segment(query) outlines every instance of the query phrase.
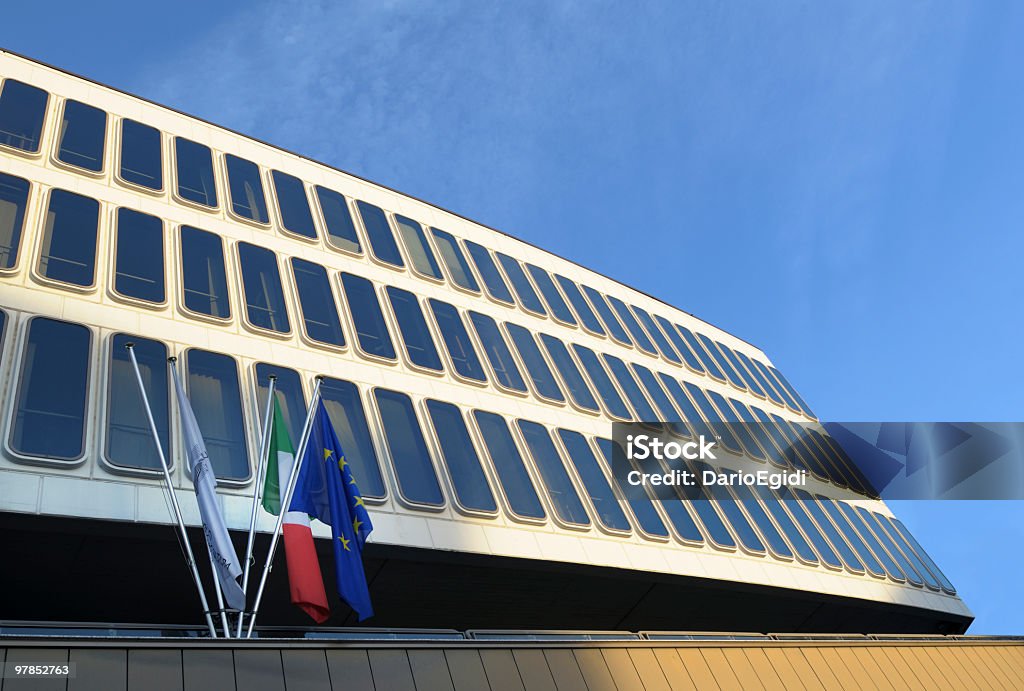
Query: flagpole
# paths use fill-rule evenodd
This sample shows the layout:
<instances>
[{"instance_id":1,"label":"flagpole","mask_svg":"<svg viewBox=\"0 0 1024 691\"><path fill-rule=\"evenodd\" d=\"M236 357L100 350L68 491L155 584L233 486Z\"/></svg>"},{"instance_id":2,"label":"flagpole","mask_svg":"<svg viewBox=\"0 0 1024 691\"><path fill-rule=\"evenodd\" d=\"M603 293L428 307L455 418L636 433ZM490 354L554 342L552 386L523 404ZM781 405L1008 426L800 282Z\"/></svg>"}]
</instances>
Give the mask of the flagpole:
<instances>
[{"instance_id":1,"label":"flagpole","mask_svg":"<svg viewBox=\"0 0 1024 691\"><path fill-rule=\"evenodd\" d=\"M243 593L247 593L248 580L253 553L257 514L268 464L269 441L271 434L273 407L277 375L270 374L269 381L267 403L261 431L256 479L254 489L247 545L245 554L244 571L241 585ZM241 637L245 612L239 612L236 637Z\"/></svg>"},{"instance_id":2,"label":"flagpole","mask_svg":"<svg viewBox=\"0 0 1024 691\"><path fill-rule=\"evenodd\" d=\"M217 599L223 629L225 638L230 638L230 628L225 610L221 585L208 540L206 540L207 552L210 559L210 563ZM180 387L180 379L176 365L177 357L169 357L168 361L172 370L172 374L179 383Z\"/></svg>"},{"instance_id":3,"label":"flagpole","mask_svg":"<svg viewBox=\"0 0 1024 691\"><path fill-rule=\"evenodd\" d=\"M125 345L132 363L152 434L161 464L166 487L183 543L187 562L197 589L211 638L217 638L216 631L191 547L178 501L175 492L169 469L144 386L134 351L134 343L129 342Z\"/></svg>"},{"instance_id":4,"label":"flagpole","mask_svg":"<svg viewBox=\"0 0 1024 691\"><path fill-rule=\"evenodd\" d=\"M290 506L304 458L309 439L311 435L313 421L318 406L322 377L318 376L308 412L297 449L294 463L282 501L274 532L271 541L267 558L263 570L247 629L246 638L251 638L259 606L280 537L285 516Z\"/></svg>"}]
</instances>

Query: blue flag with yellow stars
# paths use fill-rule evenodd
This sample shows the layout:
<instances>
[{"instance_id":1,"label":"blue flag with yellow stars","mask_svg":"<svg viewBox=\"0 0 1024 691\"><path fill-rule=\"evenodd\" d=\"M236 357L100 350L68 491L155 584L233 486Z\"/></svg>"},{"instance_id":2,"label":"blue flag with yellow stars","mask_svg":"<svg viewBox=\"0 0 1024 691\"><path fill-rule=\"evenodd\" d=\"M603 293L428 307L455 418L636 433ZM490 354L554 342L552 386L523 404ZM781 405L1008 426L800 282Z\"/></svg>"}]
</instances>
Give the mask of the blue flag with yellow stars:
<instances>
[{"instance_id":1,"label":"blue flag with yellow stars","mask_svg":"<svg viewBox=\"0 0 1024 691\"><path fill-rule=\"evenodd\" d=\"M291 507L291 511L303 511L332 527L336 581L340 597L356 612L359 622L373 616L373 612L361 556L363 547L372 527L369 515L322 401L318 401L316 413Z\"/></svg>"}]
</instances>

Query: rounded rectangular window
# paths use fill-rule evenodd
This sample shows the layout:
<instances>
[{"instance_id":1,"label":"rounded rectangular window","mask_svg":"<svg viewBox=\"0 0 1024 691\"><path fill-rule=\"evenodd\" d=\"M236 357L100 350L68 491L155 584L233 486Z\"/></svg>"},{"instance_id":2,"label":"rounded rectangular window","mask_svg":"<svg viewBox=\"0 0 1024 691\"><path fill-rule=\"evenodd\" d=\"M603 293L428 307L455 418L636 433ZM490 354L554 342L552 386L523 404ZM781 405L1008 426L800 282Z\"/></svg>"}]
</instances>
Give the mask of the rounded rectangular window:
<instances>
[{"instance_id":1,"label":"rounded rectangular window","mask_svg":"<svg viewBox=\"0 0 1024 691\"><path fill-rule=\"evenodd\" d=\"M404 243L414 271L424 276L443 281L441 270L435 258L422 226L417 221L397 214L395 218L398 229Z\"/></svg>"},{"instance_id":2,"label":"rounded rectangular window","mask_svg":"<svg viewBox=\"0 0 1024 691\"><path fill-rule=\"evenodd\" d=\"M793 552L781 533L769 517L765 509L754 495L750 487L738 484L731 488L737 499L753 522L767 546L776 558L789 559L793 558Z\"/></svg>"},{"instance_id":3,"label":"rounded rectangular window","mask_svg":"<svg viewBox=\"0 0 1024 691\"><path fill-rule=\"evenodd\" d=\"M704 374L704 369L700 362L688 345L684 342L677 329L667 320L661 316L655 315L654 318L673 345L687 367L697 373Z\"/></svg>"},{"instance_id":4,"label":"rounded rectangular window","mask_svg":"<svg viewBox=\"0 0 1024 691\"><path fill-rule=\"evenodd\" d=\"M409 360L414 365L435 371L443 371L442 363L417 297L411 292L393 287L387 287L386 291L398 324Z\"/></svg>"},{"instance_id":5,"label":"rounded rectangular window","mask_svg":"<svg viewBox=\"0 0 1024 691\"><path fill-rule=\"evenodd\" d=\"M495 300L511 305L516 304L513 297L489 251L483 246L468 240L464 240L467 250L483 281L488 294Z\"/></svg>"},{"instance_id":6,"label":"rounded rectangular window","mask_svg":"<svg viewBox=\"0 0 1024 691\"><path fill-rule=\"evenodd\" d=\"M372 282L364 278L348 273L341 273L341 279L343 288L355 328L358 345L365 354L390 360L396 359L396 353Z\"/></svg>"},{"instance_id":7,"label":"rounded rectangular window","mask_svg":"<svg viewBox=\"0 0 1024 691\"><path fill-rule=\"evenodd\" d=\"M731 430L740 443L744 451L748 456L762 461L766 460L766 455L749 429L744 424L732 424L738 417L733 411L724 397L716 391L710 389L705 392L719 412L724 424Z\"/></svg>"},{"instance_id":8,"label":"rounded rectangular window","mask_svg":"<svg viewBox=\"0 0 1024 691\"><path fill-rule=\"evenodd\" d=\"M119 208L117 214L114 290L121 295L157 304L163 303L165 299L163 226L160 218L125 208Z\"/></svg>"},{"instance_id":9,"label":"rounded rectangular window","mask_svg":"<svg viewBox=\"0 0 1024 691\"><path fill-rule=\"evenodd\" d=\"M565 398L561 389L541 351L529 330L521 326L506 322L506 329L524 365L538 395L546 399L557 402L564 402Z\"/></svg>"},{"instance_id":10,"label":"rounded rectangular window","mask_svg":"<svg viewBox=\"0 0 1024 691\"><path fill-rule=\"evenodd\" d=\"M664 334L655 322L650 313L634 305L632 309L636 316L652 338L658 350L668 361L681 365L682 361Z\"/></svg>"},{"instance_id":11,"label":"rounded rectangular window","mask_svg":"<svg viewBox=\"0 0 1024 691\"><path fill-rule=\"evenodd\" d=\"M870 572L877 567L892 579L901 582L906 580L905 575L891 558L874 539L874 535L868 530L864 530L852 508L843 501L833 500L818 494L817 500L822 501L830 515L857 551ZM830 505L838 509L837 513Z\"/></svg>"},{"instance_id":12,"label":"rounded rectangular window","mask_svg":"<svg viewBox=\"0 0 1024 691\"><path fill-rule=\"evenodd\" d=\"M601 336L606 334L605 330L591 307L587 302L576 283L561 275L555 274L554 278L556 280L577 314L584 329Z\"/></svg>"},{"instance_id":13,"label":"rounded rectangular window","mask_svg":"<svg viewBox=\"0 0 1024 691\"><path fill-rule=\"evenodd\" d=\"M320 394L326 410L341 444L353 476L356 480L362 496L367 498L384 499L386 492L376 451L372 442L362 401L357 387L350 382L331 378L324 378L321 385Z\"/></svg>"},{"instance_id":14,"label":"rounded rectangular window","mask_svg":"<svg viewBox=\"0 0 1024 691\"><path fill-rule=\"evenodd\" d=\"M307 407L300 377L295 370L264 363L259 363L255 366L257 398L257 410L260 416L260 425L266 407L269 388L269 376L276 376L275 395L280 405L283 419L294 450L298 444L307 413Z\"/></svg>"},{"instance_id":15,"label":"rounded rectangular window","mask_svg":"<svg viewBox=\"0 0 1024 691\"><path fill-rule=\"evenodd\" d=\"M658 416L645 397L636 381L622 360L610 355L602 354L605 363L622 390L626 395L636 414L638 421L654 423L658 420Z\"/></svg>"},{"instance_id":16,"label":"rounded rectangular window","mask_svg":"<svg viewBox=\"0 0 1024 691\"><path fill-rule=\"evenodd\" d=\"M818 419L813 412L795 389L781 372L774 367L768 366L768 369L774 378L773 380L779 383L782 388L784 388L795 401L800 409L804 414L813 419Z\"/></svg>"},{"instance_id":17,"label":"rounded rectangular window","mask_svg":"<svg viewBox=\"0 0 1024 691\"><path fill-rule=\"evenodd\" d=\"M231 210L238 216L263 224L267 223L269 219L259 167L255 163L227 153L225 157L228 181L228 188L231 206Z\"/></svg>"},{"instance_id":18,"label":"rounded rectangular window","mask_svg":"<svg viewBox=\"0 0 1024 691\"><path fill-rule=\"evenodd\" d=\"M283 227L288 231L310 239L316 239L316 233L304 185L300 179L274 169L272 177Z\"/></svg>"},{"instance_id":19,"label":"rounded rectangular window","mask_svg":"<svg viewBox=\"0 0 1024 691\"><path fill-rule=\"evenodd\" d=\"M106 112L92 106L73 100L67 100L64 105L63 115L59 135L57 158L62 162L92 172L99 172L103 170L107 116Z\"/></svg>"},{"instance_id":20,"label":"rounded rectangular window","mask_svg":"<svg viewBox=\"0 0 1024 691\"><path fill-rule=\"evenodd\" d=\"M426 406L441 452L442 458L447 468L458 504L465 509L489 513L497 512L497 505L460 410L452 404L428 399Z\"/></svg>"},{"instance_id":21,"label":"rounded rectangular window","mask_svg":"<svg viewBox=\"0 0 1024 691\"><path fill-rule=\"evenodd\" d=\"M119 176L125 181L156 191L163 190L161 135L158 129L125 118L121 123L121 142Z\"/></svg>"},{"instance_id":22,"label":"rounded rectangular window","mask_svg":"<svg viewBox=\"0 0 1024 691\"><path fill-rule=\"evenodd\" d=\"M591 521L564 464L560 454L554 444L548 431L541 425L532 421L517 420L517 424L525 442L535 466L538 470L556 514L561 521L569 525L589 526Z\"/></svg>"},{"instance_id":23,"label":"rounded rectangular window","mask_svg":"<svg viewBox=\"0 0 1024 691\"><path fill-rule=\"evenodd\" d=\"M404 262L384 211L376 206L360 200L355 202L365 228L373 256L380 261L399 268L404 267Z\"/></svg>"},{"instance_id":24,"label":"rounded rectangular window","mask_svg":"<svg viewBox=\"0 0 1024 691\"><path fill-rule=\"evenodd\" d=\"M590 446L585 438L580 433L559 428L558 435L591 501L597 520L608 530L628 532L631 527L622 507Z\"/></svg>"},{"instance_id":25,"label":"rounded rectangular window","mask_svg":"<svg viewBox=\"0 0 1024 691\"><path fill-rule=\"evenodd\" d=\"M207 207L217 208L218 200L211 150L206 146L184 138L175 137L175 154L177 178L177 194L182 198Z\"/></svg>"},{"instance_id":26,"label":"rounded rectangular window","mask_svg":"<svg viewBox=\"0 0 1024 691\"><path fill-rule=\"evenodd\" d=\"M429 304L455 371L460 375L468 379L481 382L486 382L487 378L481 363L459 314L455 307L447 303L431 298Z\"/></svg>"},{"instance_id":27,"label":"rounded rectangular window","mask_svg":"<svg viewBox=\"0 0 1024 691\"><path fill-rule=\"evenodd\" d=\"M25 218L25 214L30 186L28 181L18 177L0 173L0 270L13 268L16 264Z\"/></svg>"},{"instance_id":28,"label":"rounded rectangular window","mask_svg":"<svg viewBox=\"0 0 1024 691\"><path fill-rule=\"evenodd\" d=\"M618 486L637 520L639 529L648 536L659 538L669 538L669 533L645 488L641 486L619 481ZM611 467L613 463L613 449L615 445L611 440L603 438L596 438L597 445L607 467ZM619 452L624 454L620 447Z\"/></svg>"},{"instance_id":29,"label":"rounded rectangular window","mask_svg":"<svg viewBox=\"0 0 1024 691\"><path fill-rule=\"evenodd\" d=\"M539 520L546 518L546 513L517 446L505 421L501 416L488 412L474 411L473 415L485 447L512 513L521 518Z\"/></svg>"},{"instance_id":30,"label":"rounded rectangular window","mask_svg":"<svg viewBox=\"0 0 1024 691\"><path fill-rule=\"evenodd\" d=\"M316 185L315 190L327 233L327 240L332 246L345 251L356 253L362 253L361 244L346 200L344 196L332 190Z\"/></svg>"},{"instance_id":31,"label":"rounded rectangular window","mask_svg":"<svg viewBox=\"0 0 1024 691\"><path fill-rule=\"evenodd\" d=\"M509 279L518 298L519 303L525 310L544 317L547 313L545 309L522 267L516 259L499 252L496 256Z\"/></svg>"},{"instance_id":32,"label":"rounded rectangular window","mask_svg":"<svg viewBox=\"0 0 1024 691\"><path fill-rule=\"evenodd\" d=\"M0 144L31 153L39 152L41 135L48 99L47 92L16 80L5 79L0 90Z\"/></svg>"},{"instance_id":33,"label":"rounded rectangular window","mask_svg":"<svg viewBox=\"0 0 1024 691\"><path fill-rule=\"evenodd\" d=\"M196 313L222 319L230 318L231 313L227 290L222 241L220 237L209 232L188 226L182 226L180 230L184 308Z\"/></svg>"},{"instance_id":34,"label":"rounded rectangular window","mask_svg":"<svg viewBox=\"0 0 1024 691\"><path fill-rule=\"evenodd\" d=\"M703 436L707 439L712 439L717 436L701 415L680 385L679 381L664 373L659 373L658 378L663 387L682 414L683 418L693 430L697 436Z\"/></svg>"},{"instance_id":35,"label":"rounded rectangular window","mask_svg":"<svg viewBox=\"0 0 1024 691\"><path fill-rule=\"evenodd\" d=\"M99 210L99 203L94 199L58 189L51 191L44 229L38 272L45 278L76 286L89 287L94 284Z\"/></svg>"},{"instance_id":36,"label":"rounded rectangular window","mask_svg":"<svg viewBox=\"0 0 1024 691\"><path fill-rule=\"evenodd\" d=\"M127 343L134 343L134 352L165 458L170 466L173 458L170 446L169 421L169 387L167 349L163 343L120 333L111 338L110 369L108 388L105 455L108 462L117 467L134 470L161 471L162 466L139 390L137 378L126 347Z\"/></svg>"},{"instance_id":37,"label":"rounded rectangular window","mask_svg":"<svg viewBox=\"0 0 1024 691\"><path fill-rule=\"evenodd\" d=\"M756 380L746 369L740 361L736 354L732 349L720 342L716 341L715 343L729 363L737 373L745 386L756 396L763 398L767 396Z\"/></svg>"},{"instance_id":38,"label":"rounded rectangular window","mask_svg":"<svg viewBox=\"0 0 1024 691\"><path fill-rule=\"evenodd\" d=\"M194 349L187 352L187 386L188 396L208 452L215 475L218 479L241 481L250 478L250 466L239 378L235 360L227 355Z\"/></svg>"},{"instance_id":39,"label":"rounded rectangular window","mask_svg":"<svg viewBox=\"0 0 1024 691\"><path fill-rule=\"evenodd\" d=\"M625 404L596 354L591 349L574 343L572 348L601 399L608 414L613 417L628 421L633 419Z\"/></svg>"},{"instance_id":40,"label":"rounded rectangular window","mask_svg":"<svg viewBox=\"0 0 1024 691\"><path fill-rule=\"evenodd\" d=\"M345 340L339 316L326 269L320 265L297 258L291 258L291 265L306 335L312 340L329 345L344 347Z\"/></svg>"},{"instance_id":41,"label":"rounded rectangular window","mask_svg":"<svg viewBox=\"0 0 1024 691\"><path fill-rule=\"evenodd\" d=\"M829 567L836 569L841 569L843 565L836 553L806 510L801 506L802 502L793 499L787 488L783 487L778 492L778 498L780 503L789 513L810 541L822 562ZM760 493L773 493L767 488L757 488Z\"/></svg>"},{"instance_id":42,"label":"rounded rectangular window","mask_svg":"<svg viewBox=\"0 0 1024 691\"><path fill-rule=\"evenodd\" d=\"M527 388L521 374L495 320L489 316L476 312L470 311L469 316L498 384L510 390L526 394Z\"/></svg>"},{"instance_id":43,"label":"rounded rectangular window","mask_svg":"<svg viewBox=\"0 0 1024 691\"><path fill-rule=\"evenodd\" d=\"M622 323L629 332L638 348L649 354L653 355L657 354L653 344L633 314L622 300L609 294L607 297L609 303Z\"/></svg>"},{"instance_id":44,"label":"rounded rectangular window","mask_svg":"<svg viewBox=\"0 0 1024 691\"><path fill-rule=\"evenodd\" d=\"M472 272L466 259L458 245L456 238L448 232L435 228L430 228L442 258L455 284L464 289L476 293L480 291L478 283Z\"/></svg>"},{"instance_id":45,"label":"rounded rectangular window","mask_svg":"<svg viewBox=\"0 0 1024 691\"><path fill-rule=\"evenodd\" d=\"M798 489L791 489L784 486L777 491L784 500L794 500L786 502L796 511L804 510L808 514L818 530L825 535L837 552L847 570L856 573L865 573L863 565L832 522L830 521L819 503L814 500L808 493Z\"/></svg>"},{"instance_id":46,"label":"rounded rectangular window","mask_svg":"<svg viewBox=\"0 0 1024 691\"><path fill-rule=\"evenodd\" d=\"M526 267L545 300L552 316L559 321L571 325L576 325L577 321L575 317L555 285L549 273L540 267L527 263Z\"/></svg>"},{"instance_id":47,"label":"rounded rectangular window","mask_svg":"<svg viewBox=\"0 0 1024 691\"><path fill-rule=\"evenodd\" d=\"M658 410L659 420L667 423L672 433L680 437L689 438L691 434L686 424L658 382L657 377L647 368L633 363L631 368L647 394Z\"/></svg>"},{"instance_id":48,"label":"rounded rectangular window","mask_svg":"<svg viewBox=\"0 0 1024 691\"><path fill-rule=\"evenodd\" d=\"M603 295L596 290L585 285L580 286L592 305L600 317L612 339L624 345L631 346L632 342L622 325L609 306Z\"/></svg>"},{"instance_id":49,"label":"rounded rectangular window","mask_svg":"<svg viewBox=\"0 0 1024 691\"><path fill-rule=\"evenodd\" d=\"M434 467L410 398L405 394L384 389L376 389L374 394L391 460L394 467L399 490L403 498L410 503L433 507L443 507L444 500Z\"/></svg>"},{"instance_id":50,"label":"rounded rectangular window","mask_svg":"<svg viewBox=\"0 0 1024 691\"><path fill-rule=\"evenodd\" d=\"M702 389L691 383L685 381L685 388L694 402L710 425L715 431L715 436L719 437L723 447L737 454L742 453L741 445L710 402Z\"/></svg>"},{"instance_id":51,"label":"rounded rectangular window","mask_svg":"<svg viewBox=\"0 0 1024 691\"><path fill-rule=\"evenodd\" d=\"M37 317L30 321L23 356L10 439L11 449L19 454L40 458L69 461L79 459L84 451L85 426L90 358L91 335L88 329L78 324Z\"/></svg>"},{"instance_id":52,"label":"rounded rectangular window","mask_svg":"<svg viewBox=\"0 0 1024 691\"><path fill-rule=\"evenodd\" d=\"M712 499L728 522L743 548L753 553L762 554L766 551L764 544L757 532L750 523L741 509L739 504L731 495L726 487L718 485L704 486L704 492ZM694 466L697 473L714 472L707 464L697 461Z\"/></svg>"},{"instance_id":53,"label":"rounded rectangular window","mask_svg":"<svg viewBox=\"0 0 1024 691\"><path fill-rule=\"evenodd\" d=\"M751 358L740 351L734 349L733 353L742 363L750 374L756 381L767 396L775 403L780 406L785 406L784 401L775 389L757 368Z\"/></svg>"},{"instance_id":54,"label":"rounded rectangular window","mask_svg":"<svg viewBox=\"0 0 1024 691\"><path fill-rule=\"evenodd\" d=\"M795 412L802 412L795 400L791 397L789 393L778 381L774 379L766 366L758 360L752 360L753 365L772 386L783 400L786 406Z\"/></svg>"},{"instance_id":55,"label":"rounded rectangular window","mask_svg":"<svg viewBox=\"0 0 1024 691\"><path fill-rule=\"evenodd\" d=\"M743 487L746 491L755 493L781 530L799 558L807 563L817 563L818 559L810 544L800 531L778 498L772 492L769 487L762 485L755 485L751 488ZM742 495L746 493L736 490ZM838 561L834 566L839 567Z\"/></svg>"},{"instance_id":56,"label":"rounded rectangular window","mask_svg":"<svg viewBox=\"0 0 1024 691\"><path fill-rule=\"evenodd\" d=\"M701 333L695 334L705 349L710 355L726 378L733 386L741 390L746 390L746 386L732 366L718 348L713 340Z\"/></svg>"},{"instance_id":57,"label":"rounded rectangular window","mask_svg":"<svg viewBox=\"0 0 1024 691\"><path fill-rule=\"evenodd\" d=\"M281 333L290 333L290 325L285 303L276 255L268 249L241 242L237 245L248 321L253 326Z\"/></svg>"},{"instance_id":58,"label":"rounded rectangular window","mask_svg":"<svg viewBox=\"0 0 1024 691\"><path fill-rule=\"evenodd\" d=\"M677 331L682 337L699 359L706 373L712 377L720 381L725 381L725 376L718 366L715 361L707 352L693 333L687 328L676 324Z\"/></svg>"},{"instance_id":59,"label":"rounded rectangular window","mask_svg":"<svg viewBox=\"0 0 1024 691\"><path fill-rule=\"evenodd\" d=\"M601 412L598 404L586 381L570 355L567 348L562 341L549 335L541 333L539 337L567 388L573 401L578 407L595 412Z\"/></svg>"}]
</instances>

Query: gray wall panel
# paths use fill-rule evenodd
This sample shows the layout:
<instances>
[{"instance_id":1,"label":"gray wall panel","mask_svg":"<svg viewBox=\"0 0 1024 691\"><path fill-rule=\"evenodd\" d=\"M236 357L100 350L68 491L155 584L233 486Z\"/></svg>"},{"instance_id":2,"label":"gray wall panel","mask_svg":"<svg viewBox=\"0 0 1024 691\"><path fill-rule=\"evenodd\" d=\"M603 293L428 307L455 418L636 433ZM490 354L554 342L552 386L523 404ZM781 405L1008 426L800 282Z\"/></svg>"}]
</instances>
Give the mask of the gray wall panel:
<instances>
[{"instance_id":1,"label":"gray wall panel","mask_svg":"<svg viewBox=\"0 0 1024 691\"><path fill-rule=\"evenodd\" d=\"M617 688L608 669L600 649L588 648L574 649L574 654L589 691L616 691Z\"/></svg>"},{"instance_id":2,"label":"gray wall panel","mask_svg":"<svg viewBox=\"0 0 1024 691\"><path fill-rule=\"evenodd\" d=\"M280 650L270 649L255 649L251 650L234 650L234 663L236 686L239 691L285 691L284 672Z\"/></svg>"},{"instance_id":3,"label":"gray wall panel","mask_svg":"<svg viewBox=\"0 0 1024 691\"><path fill-rule=\"evenodd\" d=\"M374 686L379 691L416 691L406 650L381 649L368 651Z\"/></svg>"},{"instance_id":4,"label":"gray wall panel","mask_svg":"<svg viewBox=\"0 0 1024 691\"><path fill-rule=\"evenodd\" d=\"M485 691L490 689L478 650L472 649L446 649L445 655L453 683L456 691Z\"/></svg>"},{"instance_id":5,"label":"gray wall panel","mask_svg":"<svg viewBox=\"0 0 1024 691\"><path fill-rule=\"evenodd\" d=\"M558 691L542 649L518 649L512 651L518 670L526 691Z\"/></svg>"},{"instance_id":6,"label":"gray wall panel","mask_svg":"<svg viewBox=\"0 0 1024 691\"><path fill-rule=\"evenodd\" d=\"M26 649L12 648L8 649L5 663L15 664L19 663L32 664L62 664L68 662L68 649ZM67 679L63 677L35 678L34 679L20 678L3 679L2 691L66 691L67 685Z\"/></svg>"},{"instance_id":7,"label":"gray wall panel","mask_svg":"<svg viewBox=\"0 0 1024 691\"><path fill-rule=\"evenodd\" d=\"M331 683L325 651L321 650L308 650L298 649L294 650L282 649L281 654L284 674L286 685L288 691L320 691L331 688Z\"/></svg>"},{"instance_id":8,"label":"gray wall panel","mask_svg":"<svg viewBox=\"0 0 1024 691\"><path fill-rule=\"evenodd\" d=\"M184 691L231 691L236 689L235 681L233 656L231 650L219 650L187 649L182 652L182 666L184 686Z\"/></svg>"},{"instance_id":9,"label":"gray wall panel","mask_svg":"<svg viewBox=\"0 0 1024 691\"><path fill-rule=\"evenodd\" d=\"M128 691L182 691L184 686L182 668L182 652L178 650L156 649L128 650L127 671Z\"/></svg>"},{"instance_id":10,"label":"gray wall panel","mask_svg":"<svg viewBox=\"0 0 1024 691\"><path fill-rule=\"evenodd\" d=\"M374 689L374 682L369 663L367 652L363 650L352 650L340 649L326 651L331 688L337 691L347 691L351 689Z\"/></svg>"},{"instance_id":11,"label":"gray wall panel","mask_svg":"<svg viewBox=\"0 0 1024 691\"><path fill-rule=\"evenodd\" d=\"M125 691L127 687L127 653L125 649L107 648L103 649L70 649L69 661L76 664L76 676L68 680L67 691Z\"/></svg>"},{"instance_id":12,"label":"gray wall panel","mask_svg":"<svg viewBox=\"0 0 1024 691\"><path fill-rule=\"evenodd\" d=\"M454 687L443 650L408 650L409 661L417 691L454 691Z\"/></svg>"},{"instance_id":13,"label":"gray wall panel","mask_svg":"<svg viewBox=\"0 0 1024 691\"><path fill-rule=\"evenodd\" d=\"M481 651L481 658L492 691L524 691L523 683L513 656L511 650L501 649L486 649Z\"/></svg>"},{"instance_id":14,"label":"gray wall panel","mask_svg":"<svg viewBox=\"0 0 1024 691\"><path fill-rule=\"evenodd\" d=\"M587 691L587 686L575 657L571 649L548 649L543 652L550 671L559 691Z\"/></svg>"}]
</instances>

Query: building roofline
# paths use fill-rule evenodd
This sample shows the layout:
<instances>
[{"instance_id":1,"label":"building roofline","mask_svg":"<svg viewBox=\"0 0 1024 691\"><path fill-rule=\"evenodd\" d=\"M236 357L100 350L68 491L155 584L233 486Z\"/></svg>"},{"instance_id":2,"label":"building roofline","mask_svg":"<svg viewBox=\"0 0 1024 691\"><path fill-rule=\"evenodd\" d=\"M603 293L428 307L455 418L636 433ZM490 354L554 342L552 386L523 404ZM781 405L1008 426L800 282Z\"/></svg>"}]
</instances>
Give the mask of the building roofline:
<instances>
[{"instance_id":1,"label":"building roofline","mask_svg":"<svg viewBox=\"0 0 1024 691\"><path fill-rule=\"evenodd\" d=\"M751 342L686 310L671 304L660 298L626 284L619 280L509 233L423 199L335 166L222 125L108 84L96 80L78 73L8 49L0 46L0 53L10 55L87 82L174 113L260 144L303 160L349 176L363 182L405 197L522 243L592 272L606 279L673 309L679 310L700 321L727 334L764 353L763 349Z\"/></svg>"}]
</instances>

